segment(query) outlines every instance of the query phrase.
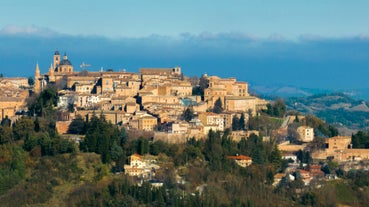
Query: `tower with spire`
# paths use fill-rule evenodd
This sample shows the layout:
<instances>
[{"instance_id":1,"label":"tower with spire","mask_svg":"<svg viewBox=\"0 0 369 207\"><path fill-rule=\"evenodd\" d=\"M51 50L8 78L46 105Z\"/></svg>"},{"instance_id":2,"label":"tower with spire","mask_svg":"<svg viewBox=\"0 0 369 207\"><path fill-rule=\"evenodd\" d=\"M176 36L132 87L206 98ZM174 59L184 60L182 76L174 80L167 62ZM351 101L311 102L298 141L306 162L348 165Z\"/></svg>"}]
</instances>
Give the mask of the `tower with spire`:
<instances>
[{"instance_id":1,"label":"tower with spire","mask_svg":"<svg viewBox=\"0 0 369 207\"><path fill-rule=\"evenodd\" d=\"M41 76L39 66L37 62L35 70L35 75L34 79L35 81L34 88L34 92L38 94L39 93L41 92Z\"/></svg>"},{"instance_id":2,"label":"tower with spire","mask_svg":"<svg viewBox=\"0 0 369 207\"><path fill-rule=\"evenodd\" d=\"M55 70L52 64L51 63L49 69L48 74L48 78L49 82L55 82L55 71L53 70Z\"/></svg>"}]
</instances>

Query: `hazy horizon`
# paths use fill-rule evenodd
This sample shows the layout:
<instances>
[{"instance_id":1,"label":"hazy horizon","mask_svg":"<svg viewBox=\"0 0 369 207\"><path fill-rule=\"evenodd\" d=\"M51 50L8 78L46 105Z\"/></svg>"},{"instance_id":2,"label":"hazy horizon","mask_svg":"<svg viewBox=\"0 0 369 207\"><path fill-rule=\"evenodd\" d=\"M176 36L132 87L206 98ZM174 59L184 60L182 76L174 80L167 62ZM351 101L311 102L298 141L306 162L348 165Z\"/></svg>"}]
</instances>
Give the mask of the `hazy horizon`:
<instances>
[{"instance_id":1,"label":"hazy horizon","mask_svg":"<svg viewBox=\"0 0 369 207\"><path fill-rule=\"evenodd\" d=\"M215 0L176 2L167 0L153 1L138 0L134 1L119 1L113 0L108 3L94 0L88 2L65 0L63 4L42 0L36 2L17 0L0 1L0 19L5 20L0 23L0 72L6 76L32 76L37 61L43 73L47 72L55 50L59 50L61 54L67 53L76 71L80 70L79 65L83 62L93 65L87 69L98 71L101 67L137 72L139 67L168 67L181 66L185 75L191 76L205 73L227 77L235 77L252 85L281 86L291 85L296 87L338 90L347 89L369 88L367 81L369 73L369 14L367 10L369 2L362 0L355 1L355 4L343 0L298 2L292 0L272 1L245 1L237 0L230 2Z\"/></svg>"},{"instance_id":2,"label":"hazy horizon","mask_svg":"<svg viewBox=\"0 0 369 207\"><path fill-rule=\"evenodd\" d=\"M309 88L338 89L346 89L369 88L367 81L369 73L369 39L361 37L343 38L320 38L302 37L297 41L268 38L251 38L246 35L229 33L219 34L204 33L198 35L184 34L175 38L156 35L140 38L122 38L116 39L92 36L52 35L46 37L38 35L10 35L0 34L0 41L4 45L0 49L0 72L7 76L33 76L36 63L38 63L42 73L46 73L52 61L52 57L55 50L59 50L61 54L67 53L76 71L81 70L79 66L82 62L92 64L87 69L91 71L98 71L101 67L105 69L112 68L117 71L124 69L128 71L137 72L140 67L171 67L178 66L182 67L183 73L188 76L200 75L204 73L226 77L236 77L241 80L260 85L290 85Z\"/></svg>"}]
</instances>

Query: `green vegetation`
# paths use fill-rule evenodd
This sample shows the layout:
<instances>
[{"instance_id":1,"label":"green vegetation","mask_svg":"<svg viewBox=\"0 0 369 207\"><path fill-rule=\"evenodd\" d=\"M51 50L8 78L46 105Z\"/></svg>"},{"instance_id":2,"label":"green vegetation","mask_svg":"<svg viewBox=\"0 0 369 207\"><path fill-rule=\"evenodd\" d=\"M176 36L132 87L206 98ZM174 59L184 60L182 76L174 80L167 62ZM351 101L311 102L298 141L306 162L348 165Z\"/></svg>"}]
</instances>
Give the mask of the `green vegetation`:
<instances>
[{"instance_id":1,"label":"green vegetation","mask_svg":"<svg viewBox=\"0 0 369 207\"><path fill-rule=\"evenodd\" d=\"M187 107L185 111L184 111L182 116L184 120L188 122L192 120L193 119L195 115L194 114L193 108L191 107Z\"/></svg>"},{"instance_id":2,"label":"green vegetation","mask_svg":"<svg viewBox=\"0 0 369 207\"><path fill-rule=\"evenodd\" d=\"M71 123L68 130L68 133L73 134L79 134L81 135L86 133L86 124L83 118L79 115L76 116L76 117Z\"/></svg>"},{"instance_id":3,"label":"green vegetation","mask_svg":"<svg viewBox=\"0 0 369 207\"><path fill-rule=\"evenodd\" d=\"M340 93L333 93L331 94L323 94L306 97L294 98L290 98L286 100L286 104L289 109L301 112L307 114L313 114L324 120L328 123L333 124L336 126L345 126L352 129L367 130L369 129L369 115L368 102L360 100L356 100L344 94Z\"/></svg>"},{"instance_id":4,"label":"green vegetation","mask_svg":"<svg viewBox=\"0 0 369 207\"><path fill-rule=\"evenodd\" d=\"M109 163L113 160L117 163L124 163L125 157L123 151L124 145L128 138L128 135L123 127L120 131L120 129L105 120L105 118L102 113L99 118L95 115L92 116L91 120L87 123L85 140L80 144L80 150L87 152L94 152L101 155L102 163Z\"/></svg>"},{"instance_id":5,"label":"green vegetation","mask_svg":"<svg viewBox=\"0 0 369 207\"><path fill-rule=\"evenodd\" d=\"M315 132L318 136L329 137L337 136L338 135L338 131L334 126L327 124L320 119L314 116L309 115L308 117L307 115L304 121L304 124L313 128L314 128L314 134Z\"/></svg>"},{"instance_id":6,"label":"green vegetation","mask_svg":"<svg viewBox=\"0 0 369 207\"><path fill-rule=\"evenodd\" d=\"M202 97L203 99L204 95L204 91L209 85L209 81L206 76L202 75L199 79L196 77L190 78L193 80L191 81L193 86L192 94L194 95L198 95Z\"/></svg>"},{"instance_id":7,"label":"green vegetation","mask_svg":"<svg viewBox=\"0 0 369 207\"><path fill-rule=\"evenodd\" d=\"M215 101L213 110L212 110L213 112L218 114L223 112L223 107L222 100L219 98Z\"/></svg>"},{"instance_id":8,"label":"green vegetation","mask_svg":"<svg viewBox=\"0 0 369 207\"><path fill-rule=\"evenodd\" d=\"M365 149L363 148L369 149L369 134L368 132L358 131L357 133L352 135L352 142L353 148L360 148Z\"/></svg>"},{"instance_id":9,"label":"green vegetation","mask_svg":"<svg viewBox=\"0 0 369 207\"><path fill-rule=\"evenodd\" d=\"M278 129L281 125L283 121L281 118L272 117L265 115L259 115L261 116L256 116L252 117L249 119L248 128L250 130L259 130L261 135L269 136L272 132L274 130Z\"/></svg>"},{"instance_id":10,"label":"green vegetation","mask_svg":"<svg viewBox=\"0 0 369 207\"><path fill-rule=\"evenodd\" d=\"M267 105L267 109L262 111L270 116L279 117L283 117L286 113L286 109L287 109L285 104L283 100L281 99L277 99L271 104L268 103Z\"/></svg>"},{"instance_id":11,"label":"green vegetation","mask_svg":"<svg viewBox=\"0 0 369 207\"><path fill-rule=\"evenodd\" d=\"M54 109L54 108L57 104L58 98L57 90L55 88L49 87L48 87L40 93L40 95L36 97L30 97L28 101L28 105L29 111L31 116L35 115L44 117L56 115ZM56 119L56 117L47 117L51 119L53 118Z\"/></svg>"},{"instance_id":12,"label":"green vegetation","mask_svg":"<svg viewBox=\"0 0 369 207\"><path fill-rule=\"evenodd\" d=\"M103 115L93 117L86 123L82 117L76 117L70 127L69 132L86 136L77 148L74 142L57 135L55 128L55 102L57 96L52 89L48 89L29 101L30 107L34 110L29 117L19 118L12 126L8 118L1 119L0 134L0 206L7 206L181 206L337 206L341 205L366 206L369 201L369 172L360 170L343 171L338 164L330 160L322 168L324 172L341 176L339 181L319 181L320 188L303 186L301 175L295 173L296 180L292 181L287 176L276 189L272 185L276 172L283 172L288 163L283 160L274 140L263 142L262 136L251 135L248 139L242 139L237 143L230 138L230 129L220 132L210 131L207 138L203 140L190 139L184 144L170 144L159 141L154 142L142 137L130 137L125 129L108 123ZM161 168L156 173L155 178L163 182L163 187L153 187L150 182L120 174L127 159L132 153L153 156ZM245 128L261 130L262 134L270 134L281 125L282 121L280 117L283 107L277 104L273 110L273 117L265 114L251 118L246 127L242 115L235 128ZM338 131L316 118L308 116L305 120L300 120L295 124L300 124L304 121L327 136L334 136ZM244 169L226 157L239 154L251 156L254 164ZM368 133L360 132L352 136L354 147L367 147ZM298 151L297 155L299 160L309 164L313 162L309 152ZM319 140L314 144L319 145Z\"/></svg>"},{"instance_id":13,"label":"green vegetation","mask_svg":"<svg viewBox=\"0 0 369 207\"><path fill-rule=\"evenodd\" d=\"M239 116L233 116L232 121L232 130L244 130L246 126L245 123L245 117L244 113L242 113L240 118L237 117Z\"/></svg>"}]
</instances>

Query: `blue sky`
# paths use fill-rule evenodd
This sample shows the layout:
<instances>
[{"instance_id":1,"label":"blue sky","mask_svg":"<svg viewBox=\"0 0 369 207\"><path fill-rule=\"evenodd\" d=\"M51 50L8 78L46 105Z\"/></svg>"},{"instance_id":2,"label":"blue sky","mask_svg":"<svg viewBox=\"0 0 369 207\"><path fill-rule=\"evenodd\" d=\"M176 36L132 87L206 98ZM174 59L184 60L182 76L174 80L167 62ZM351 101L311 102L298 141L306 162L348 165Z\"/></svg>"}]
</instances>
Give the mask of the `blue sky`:
<instances>
[{"instance_id":1,"label":"blue sky","mask_svg":"<svg viewBox=\"0 0 369 207\"><path fill-rule=\"evenodd\" d=\"M61 1L39 0L0 0L0 72L6 76L33 76L35 66L38 61L42 72L47 72L55 50L67 53L76 71L80 70L79 65L83 62L91 64L90 70L98 70L102 67L118 70L137 71L141 67L168 67L181 66L185 74L189 76L195 75L199 76L203 73L225 77L236 77L253 85L289 85L308 88L347 89L361 88L369 90L369 0L357 0L353 1L343 0L285 0L271 1L255 0L187 0L183 1L171 0L117 0L103 1L67 0Z\"/></svg>"},{"instance_id":2,"label":"blue sky","mask_svg":"<svg viewBox=\"0 0 369 207\"><path fill-rule=\"evenodd\" d=\"M21 27L35 26L50 29L60 33L75 35L96 35L110 37L141 37L155 34L169 36L177 36L183 33L199 34L204 32L217 33L229 32L246 34L256 37L265 38L271 36L282 36L288 39L295 39L302 35L312 35L330 37L343 37L369 34L369 1L365 0L350 1L346 0L280 0L276 1L250 0L188 0L184 1L168 0L112 0L108 1L94 0L67 0L61 1L39 0L1 0L0 5L0 29L10 25Z\"/></svg>"}]
</instances>

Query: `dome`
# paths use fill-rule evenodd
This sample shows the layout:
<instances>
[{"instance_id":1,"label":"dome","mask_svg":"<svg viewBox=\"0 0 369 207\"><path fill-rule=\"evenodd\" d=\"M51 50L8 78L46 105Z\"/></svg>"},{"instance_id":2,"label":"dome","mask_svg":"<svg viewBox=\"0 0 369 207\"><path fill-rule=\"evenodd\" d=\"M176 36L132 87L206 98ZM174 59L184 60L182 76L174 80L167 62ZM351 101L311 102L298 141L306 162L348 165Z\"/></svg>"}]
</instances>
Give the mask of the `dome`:
<instances>
[{"instance_id":1,"label":"dome","mask_svg":"<svg viewBox=\"0 0 369 207\"><path fill-rule=\"evenodd\" d=\"M60 55L59 52L60 51L55 51L54 55Z\"/></svg>"},{"instance_id":2,"label":"dome","mask_svg":"<svg viewBox=\"0 0 369 207\"><path fill-rule=\"evenodd\" d=\"M60 61L59 66L64 65L72 65L70 61L68 59L64 59Z\"/></svg>"},{"instance_id":3,"label":"dome","mask_svg":"<svg viewBox=\"0 0 369 207\"><path fill-rule=\"evenodd\" d=\"M63 60L60 61L59 65L73 65L71 63L68 59L67 55L65 53L63 59Z\"/></svg>"}]
</instances>

